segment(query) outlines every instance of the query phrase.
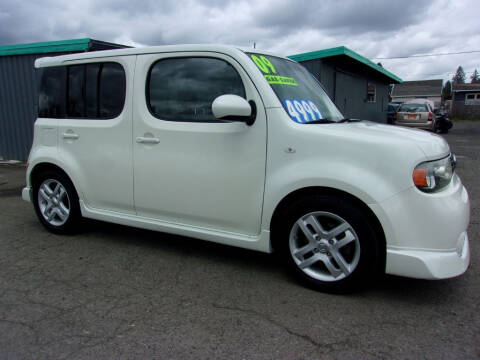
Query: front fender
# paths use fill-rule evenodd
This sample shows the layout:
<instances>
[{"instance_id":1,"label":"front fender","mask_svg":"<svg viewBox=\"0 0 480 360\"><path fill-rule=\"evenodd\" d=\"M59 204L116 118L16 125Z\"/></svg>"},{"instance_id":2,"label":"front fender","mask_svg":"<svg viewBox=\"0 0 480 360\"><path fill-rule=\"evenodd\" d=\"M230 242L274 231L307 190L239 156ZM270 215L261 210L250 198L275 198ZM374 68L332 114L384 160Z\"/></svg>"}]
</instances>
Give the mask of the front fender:
<instances>
[{"instance_id":1,"label":"front fender","mask_svg":"<svg viewBox=\"0 0 480 360\"><path fill-rule=\"evenodd\" d=\"M319 187L334 189L347 193L357 198L366 204L376 204L408 188L409 186L400 187L396 184L391 183L388 179L374 171L353 163L340 163L333 160L329 161L322 161L322 167L313 167L311 161L305 160L297 162L292 162L288 165L281 168L267 176L262 224L264 224L264 229L269 229L271 219L278 204L287 196L295 191L306 188Z\"/></svg>"},{"instance_id":2,"label":"front fender","mask_svg":"<svg viewBox=\"0 0 480 360\"><path fill-rule=\"evenodd\" d=\"M350 123L311 125L293 123L282 108L268 109L269 128L264 207L262 222L263 229L269 229L271 219L276 207L286 196L299 189L310 187L324 187L339 190L352 195L368 205L379 203L406 189L413 187L412 172L416 165L425 160L426 156L417 143L425 140L422 134L389 126L383 126L372 123Z\"/></svg>"}]
</instances>

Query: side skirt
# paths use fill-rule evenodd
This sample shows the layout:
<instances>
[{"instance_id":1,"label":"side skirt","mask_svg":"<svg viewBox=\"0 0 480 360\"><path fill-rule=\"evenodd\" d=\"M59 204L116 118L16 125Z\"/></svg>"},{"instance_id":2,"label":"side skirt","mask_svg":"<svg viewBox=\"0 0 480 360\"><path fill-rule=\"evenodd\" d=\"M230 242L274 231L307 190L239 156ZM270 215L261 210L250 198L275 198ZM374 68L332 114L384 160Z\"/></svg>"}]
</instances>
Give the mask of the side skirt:
<instances>
[{"instance_id":1,"label":"side skirt","mask_svg":"<svg viewBox=\"0 0 480 360\"><path fill-rule=\"evenodd\" d=\"M80 199L80 206L83 217L129 226L150 230L185 236L232 246L269 253L272 252L270 244L270 231L266 230L262 230L259 236L251 236L221 231L216 231L204 228L169 222L128 214L105 210L95 209L89 207Z\"/></svg>"}]
</instances>

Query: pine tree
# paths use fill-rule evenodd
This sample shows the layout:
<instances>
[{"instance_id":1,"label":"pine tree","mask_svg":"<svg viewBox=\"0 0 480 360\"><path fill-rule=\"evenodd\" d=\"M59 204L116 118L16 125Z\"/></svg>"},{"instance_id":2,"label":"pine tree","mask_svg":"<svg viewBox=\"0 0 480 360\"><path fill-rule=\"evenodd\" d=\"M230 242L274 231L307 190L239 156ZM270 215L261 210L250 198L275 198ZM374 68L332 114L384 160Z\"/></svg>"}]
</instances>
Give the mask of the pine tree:
<instances>
[{"instance_id":1,"label":"pine tree","mask_svg":"<svg viewBox=\"0 0 480 360\"><path fill-rule=\"evenodd\" d=\"M452 85L450 81L447 81L444 86L442 90L442 100L444 101L450 99L451 99L452 91Z\"/></svg>"},{"instance_id":2,"label":"pine tree","mask_svg":"<svg viewBox=\"0 0 480 360\"><path fill-rule=\"evenodd\" d=\"M475 69L471 77L471 83L480 83L480 75L477 70L478 69Z\"/></svg>"},{"instance_id":3,"label":"pine tree","mask_svg":"<svg viewBox=\"0 0 480 360\"><path fill-rule=\"evenodd\" d=\"M466 79L465 73L462 66L459 66L457 69L455 74L452 79L452 82L456 84L461 84L465 83L465 77Z\"/></svg>"}]
</instances>

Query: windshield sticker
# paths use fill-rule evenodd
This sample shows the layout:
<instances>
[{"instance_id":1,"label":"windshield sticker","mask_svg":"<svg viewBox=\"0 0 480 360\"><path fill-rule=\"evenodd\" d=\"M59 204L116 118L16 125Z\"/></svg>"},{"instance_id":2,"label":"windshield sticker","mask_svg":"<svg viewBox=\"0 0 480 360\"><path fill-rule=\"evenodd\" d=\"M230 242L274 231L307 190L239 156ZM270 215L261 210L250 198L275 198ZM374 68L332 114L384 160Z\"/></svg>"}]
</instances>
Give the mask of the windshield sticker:
<instances>
[{"instance_id":1,"label":"windshield sticker","mask_svg":"<svg viewBox=\"0 0 480 360\"><path fill-rule=\"evenodd\" d=\"M299 86L295 79L291 77L281 76L277 75L277 71L275 67L270 60L268 60L265 56L261 55L257 56L258 55L251 55L251 59L264 74L265 78L269 84L273 85L274 84L286 85Z\"/></svg>"},{"instance_id":2,"label":"windshield sticker","mask_svg":"<svg viewBox=\"0 0 480 360\"><path fill-rule=\"evenodd\" d=\"M274 66L266 57L262 55L260 56L252 55L251 58L260 70L264 73L269 74L271 73L276 74L276 70Z\"/></svg>"},{"instance_id":3,"label":"windshield sticker","mask_svg":"<svg viewBox=\"0 0 480 360\"><path fill-rule=\"evenodd\" d=\"M283 102L286 109L292 120L298 123L306 123L318 120L323 119L323 116L315 104L311 100L291 99L284 99Z\"/></svg>"},{"instance_id":4,"label":"windshield sticker","mask_svg":"<svg viewBox=\"0 0 480 360\"><path fill-rule=\"evenodd\" d=\"M265 75L265 78L269 84L276 84L287 85L298 86L298 84L294 78L290 77L281 76L273 75Z\"/></svg>"}]
</instances>

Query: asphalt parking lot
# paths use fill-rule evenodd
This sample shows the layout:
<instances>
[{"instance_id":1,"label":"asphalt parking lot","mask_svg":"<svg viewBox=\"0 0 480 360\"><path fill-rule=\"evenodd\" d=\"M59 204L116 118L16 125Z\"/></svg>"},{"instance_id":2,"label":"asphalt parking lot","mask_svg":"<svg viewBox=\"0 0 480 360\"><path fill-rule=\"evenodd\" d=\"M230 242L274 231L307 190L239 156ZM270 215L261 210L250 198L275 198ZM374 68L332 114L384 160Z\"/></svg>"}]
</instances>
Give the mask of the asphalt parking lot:
<instances>
[{"instance_id":1,"label":"asphalt parking lot","mask_svg":"<svg viewBox=\"0 0 480 360\"><path fill-rule=\"evenodd\" d=\"M88 222L81 234L66 237L50 234L38 223L31 205L21 200L20 191L24 183L24 167L17 165L0 165L0 359L121 359L144 358L173 359L334 359L385 358L408 359L478 359L480 355L480 213L480 122L458 122L445 137L457 156L459 173L470 194L472 209L469 231L472 257L469 271L459 278L439 281L425 281L389 276L371 290L345 296L324 294L302 287L285 272L274 256L209 243L197 240L97 222Z\"/></svg>"}]
</instances>

